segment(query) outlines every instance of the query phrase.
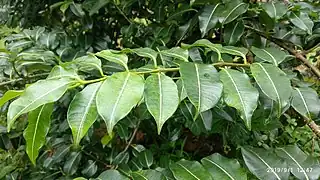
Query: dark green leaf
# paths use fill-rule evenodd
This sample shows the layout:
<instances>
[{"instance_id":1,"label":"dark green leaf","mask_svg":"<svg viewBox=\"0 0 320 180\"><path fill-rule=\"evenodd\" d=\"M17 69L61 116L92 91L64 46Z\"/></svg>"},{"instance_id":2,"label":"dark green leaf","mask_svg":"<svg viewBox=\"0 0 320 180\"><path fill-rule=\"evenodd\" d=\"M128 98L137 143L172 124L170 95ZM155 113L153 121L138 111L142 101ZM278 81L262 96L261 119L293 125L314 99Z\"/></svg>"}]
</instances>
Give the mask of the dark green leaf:
<instances>
[{"instance_id":1,"label":"dark green leaf","mask_svg":"<svg viewBox=\"0 0 320 180\"><path fill-rule=\"evenodd\" d=\"M231 23L227 25L226 25L224 33L224 42L228 45L233 45L237 43L241 37L244 32L244 26L243 21L239 21L234 24L235 23Z\"/></svg>"},{"instance_id":2,"label":"dark green leaf","mask_svg":"<svg viewBox=\"0 0 320 180\"><path fill-rule=\"evenodd\" d=\"M212 5L205 6L205 7L202 12L199 16L199 24L201 33L201 37L204 37L207 32L211 29L215 27L218 22L219 18L219 12L221 12L221 4L219 3L214 6Z\"/></svg>"},{"instance_id":3,"label":"dark green leaf","mask_svg":"<svg viewBox=\"0 0 320 180\"><path fill-rule=\"evenodd\" d=\"M172 172L176 180L212 180L212 178L208 171L198 162L196 161L188 161L183 159L173 164L170 164L170 169Z\"/></svg>"},{"instance_id":4,"label":"dark green leaf","mask_svg":"<svg viewBox=\"0 0 320 180\"><path fill-rule=\"evenodd\" d=\"M115 170L108 170L103 172L102 172L97 179L100 180L108 180L106 179L115 180L128 180L130 179L120 173L119 171Z\"/></svg>"},{"instance_id":5,"label":"dark green leaf","mask_svg":"<svg viewBox=\"0 0 320 180\"><path fill-rule=\"evenodd\" d=\"M63 171L68 174L71 175L75 174L78 168L78 166L82 157L81 153L79 152L72 152L67 159L63 167Z\"/></svg>"},{"instance_id":6,"label":"dark green leaf","mask_svg":"<svg viewBox=\"0 0 320 180\"><path fill-rule=\"evenodd\" d=\"M291 22L297 27L307 32L308 34L312 34L312 29L314 25L313 21L309 18L308 14L303 12L300 12L300 14L294 13L296 12L291 12L289 17Z\"/></svg>"},{"instance_id":7,"label":"dark green leaf","mask_svg":"<svg viewBox=\"0 0 320 180\"><path fill-rule=\"evenodd\" d=\"M251 49L251 50L256 56L264 61L270 62L276 66L278 66L281 62L285 60L286 56L286 54L285 52L273 47L266 48L264 49L260 49L253 46Z\"/></svg>"}]
</instances>

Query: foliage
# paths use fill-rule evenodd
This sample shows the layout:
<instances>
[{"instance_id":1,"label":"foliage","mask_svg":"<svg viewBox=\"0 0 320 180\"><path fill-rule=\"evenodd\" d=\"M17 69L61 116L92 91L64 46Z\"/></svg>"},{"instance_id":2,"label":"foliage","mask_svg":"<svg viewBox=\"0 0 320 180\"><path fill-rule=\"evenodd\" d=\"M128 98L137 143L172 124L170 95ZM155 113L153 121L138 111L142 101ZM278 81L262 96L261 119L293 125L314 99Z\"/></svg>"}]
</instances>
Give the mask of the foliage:
<instances>
[{"instance_id":1,"label":"foliage","mask_svg":"<svg viewBox=\"0 0 320 180\"><path fill-rule=\"evenodd\" d=\"M316 124L320 118L319 79L320 3L315 1L273 1L264 3L251 1L209 0L174 1L164 0L113 0L17 1L2 0L0 4L0 66L0 103L1 107L0 126L0 179L175 179L179 180L206 179L318 179L320 175L320 151L319 142L320 132Z\"/></svg>"}]
</instances>

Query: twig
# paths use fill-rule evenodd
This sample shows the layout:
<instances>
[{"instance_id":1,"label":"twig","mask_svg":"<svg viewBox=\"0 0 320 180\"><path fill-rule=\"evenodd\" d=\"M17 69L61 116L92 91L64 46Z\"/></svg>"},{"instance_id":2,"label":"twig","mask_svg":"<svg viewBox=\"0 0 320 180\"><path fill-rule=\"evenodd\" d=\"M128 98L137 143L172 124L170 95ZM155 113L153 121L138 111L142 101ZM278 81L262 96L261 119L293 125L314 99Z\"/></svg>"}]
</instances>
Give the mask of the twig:
<instances>
[{"instance_id":1,"label":"twig","mask_svg":"<svg viewBox=\"0 0 320 180\"><path fill-rule=\"evenodd\" d=\"M15 79L8 81L2 82L0 83L0 87L3 86L4 86L8 84L14 83L25 80L24 78L17 78L19 79ZM26 78L34 78L46 76L50 73L41 73L43 74L38 74L29 76Z\"/></svg>"},{"instance_id":2,"label":"twig","mask_svg":"<svg viewBox=\"0 0 320 180\"><path fill-rule=\"evenodd\" d=\"M307 124L312 130L317 137L320 138L320 129L318 125L312 120L309 120L305 119L305 121Z\"/></svg>"},{"instance_id":3,"label":"twig","mask_svg":"<svg viewBox=\"0 0 320 180\"><path fill-rule=\"evenodd\" d=\"M133 140L135 137L139 127L140 123L140 121L139 121L135 128L133 133L128 143L123 151L123 152L127 151L130 146L131 145Z\"/></svg>"}]
</instances>

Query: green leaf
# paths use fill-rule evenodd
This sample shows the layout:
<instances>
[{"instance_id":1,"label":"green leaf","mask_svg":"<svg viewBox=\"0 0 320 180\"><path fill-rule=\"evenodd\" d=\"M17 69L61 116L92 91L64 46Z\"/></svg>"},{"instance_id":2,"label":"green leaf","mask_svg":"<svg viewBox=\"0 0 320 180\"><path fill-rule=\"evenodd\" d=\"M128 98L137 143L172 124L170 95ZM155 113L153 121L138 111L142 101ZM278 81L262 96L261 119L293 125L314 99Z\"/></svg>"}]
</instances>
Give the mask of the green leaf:
<instances>
[{"instance_id":1,"label":"green leaf","mask_svg":"<svg viewBox=\"0 0 320 180\"><path fill-rule=\"evenodd\" d=\"M241 3L237 4L235 4L239 2L235 1L231 1L226 4L225 9L222 15L222 19L220 21L223 25L227 24L231 22L237 18L239 16L246 12L249 6L249 5L245 3Z\"/></svg>"},{"instance_id":2,"label":"green leaf","mask_svg":"<svg viewBox=\"0 0 320 180\"><path fill-rule=\"evenodd\" d=\"M191 19L185 24L179 27L176 34L177 38L178 39L177 44L179 44L179 42L185 38L186 34L190 33L188 32L191 31L196 24L197 24L198 20L197 16L195 16Z\"/></svg>"},{"instance_id":3,"label":"green leaf","mask_svg":"<svg viewBox=\"0 0 320 180\"><path fill-rule=\"evenodd\" d=\"M158 53L152 49L150 48L137 48L135 49L128 49L128 50L133 52L137 54L139 56L147 58L150 58L153 62L156 67L157 63L157 59Z\"/></svg>"},{"instance_id":4,"label":"green leaf","mask_svg":"<svg viewBox=\"0 0 320 180\"><path fill-rule=\"evenodd\" d=\"M260 49L253 46L251 49L251 50L256 56L264 61L269 62L277 66L283 61L284 61L286 57L286 53L277 48L271 47L263 49Z\"/></svg>"},{"instance_id":5,"label":"green leaf","mask_svg":"<svg viewBox=\"0 0 320 180\"><path fill-rule=\"evenodd\" d=\"M292 90L290 81L286 74L277 67L273 65L264 63L253 63L250 68L253 76L264 94L270 98L278 103L278 116L280 117L283 108L287 106L290 100Z\"/></svg>"},{"instance_id":6,"label":"green leaf","mask_svg":"<svg viewBox=\"0 0 320 180\"><path fill-rule=\"evenodd\" d=\"M21 115L28 112L33 110L45 104L57 101L67 90L68 86L73 82L68 79L55 79L53 80L41 80L29 86L19 98L14 101L10 104L7 116L7 120L8 130L9 132L15 120Z\"/></svg>"},{"instance_id":7,"label":"green leaf","mask_svg":"<svg viewBox=\"0 0 320 180\"><path fill-rule=\"evenodd\" d=\"M201 37L204 37L207 32L211 29L215 27L218 22L219 18L219 16L218 15L221 10L221 4L219 3L214 6L212 5L205 6L202 12L199 16L199 24L201 33Z\"/></svg>"},{"instance_id":8,"label":"green leaf","mask_svg":"<svg viewBox=\"0 0 320 180\"><path fill-rule=\"evenodd\" d=\"M109 0L91 0L92 2L91 6L87 5L89 6L84 6L88 9L89 13L89 16L91 16L96 13L98 13L100 9L110 2Z\"/></svg>"},{"instance_id":9,"label":"green leaf","mask_svg":"<svg viewBox=\"0 0 320 180\"><path fill-rule=\"evenodd\" d=\"M273 19L278 19L282 17L282 16L286 14L287 10L287 8L285 4L280 2L270 2L266 3L262 3L261 7L262 7L265 12Z\"/></svg>"},{"instance_id":10,"label":"green leaf","mask_svg":"<svg viewBox=\"0 0 320 180\"><path fill-rule=\"evenodd\" d=\"M26 141L26 151L31 161L35 166L36 162L36 159L39 153L40 148L44 145L46 140L46 136L49 130L51 118L51 115L53 111L53 103L43 105L36 109L30 112L28 116L28 121L29 123L27 127L24 132L24 137Z\"/></svg>"},{"instance_id":11,"label":"green leaf","mask_svg":"<svg viewBox=\"0 0 320 180\"><path fill-rule=\"evenodd\" d=\"M60 65L58 66L54 66L51 71L47 78L48 79L58 79L63 78L68 79L66 78L75 79L79 79L79 76L78 76L75 68L71 67L70 67L67 65L63 66L65 65Z\"/></svg>"},{"instance_id":12,"label":"green leaf","mask_svg":"<svg viewBox=\"0 0 320 180\"><path fill-rule=\"evenodd\" d=\"M296 145L290 145L280 148L276 148L276 154L281 157L284 158L288 165L288 169L290 170L293 175L299 179L307 179L305 180L314 179L318 179L320 174L319 169L319 161L315 158L309 157Z\"/></svg>"},{"instance_id":13,"label":"green leaf","mask_svg":"<svg viewBox=\"0 0 320 180\"><path fill-rule=\"evenodd\" d=\"M162 175L163 174L155 170L150 169L148 170L143 170L135 172L131 173L133 180L165 180L165 177Z\"/></svg>"},{"instance_id":14,"label":"green leaf","mask_svg":"<svg viewBox=\"0 0 320 180\"><path fill-rule=\"evenodd\" d=\"M151 114L154 118L157 124L158 134L160 134L162 127L167 120L173 115L177 108L179 103L179 100L177 87L173 80L169 77L161 73L156 73L158 74L153 74L149 76L146 80L145 89L145 101L148 109Z\"/></svg>"},{"instance_id":15,"label":"green leaf","mask_svg":"<svg viewBox=\"0 0 320 180\"><path fill-rule=\"evenodd\" d=\"M318 116L320 112L320 102L319 97L316 91L310 88L294 88L293 91L292 95L292 99L291 106L299 113L306 118L310 120L314 118L318 117Z\"/></svg>"},{"instance_id":16,"label":"green leaf","mask_svg":"<svg viewBox=\"0 0 320 180\"><path fill-rule=\"evenodd\" d=\"M149 150L145 150L139 154L138 157L139 161L142 166L146 168L150 168L150 167L153 163L153 155L151 151Z\"/></svg>"},{"instance_id":17,"label":"green leaf","mask_svg":"<svg viewBox=\"0 0 320 180\"><path fill-rule=\"evenodd\" d=\"M143 95L144 87L144 79L139 75L133 73L127 72L119 72L121 73L116 73L106 79L101 86L97 94L96 102L99 115L103 118L106 123L108 132L110 135L113 129L113 128L117 122L125 117L131 110L141 99Z\"/></svg>"},{"instance_id":18,"label":"green leaf","mask_svg":"<svg viewBox=\"0 0 320 180\"><path fill-rule=\"evenodd\" d=\"M175 47L167 50L162 50L160 53L163 55L170 57L176 58L183 61L188 62L188 56L189 58L188 51L188 50L183 49L179 47Z\"/></svg>"},{"instance_id":19,"label":"green leaf","mask_svg":"<svg viewBox=\"0 0 320 180\"><path fill-rule=\"evenodd\" d=\"M289 16L290 21L297 27L305 31L309 34L312 34L312 30L314 25L313 21L309 18L308 14L303 12L300 12L300 14L294 13L296 12L291 12Z\"/></svg>"},{"instance_id":20,"label":"green leaf","mask_svg":"<svg viewBox=\"0 0 320 180\"><path fill-rule=\"evenodd\" d=\"M21 95L24 92L21 90L8 90L0 99L0 107L4 105L7 102Z\"/></svg>"},{"instance_id":21,"label":"green leaf","mask_svg":"<svg viewBox=\"0 0 320 180\"><path fill-rule=\"evenodd\" d=\"M290 172L289 174L288 168L286 162L282 160L282 159L275 155L274 151L270 150L248 147L242 147L241 149L242 155L246 165L250 171L252 173L260 179L272 179L279 180L288 179ZM278 172L277 169L281 169Z\"/></svg>"},{"instance_id":22,"label":"green leaf","mask_svg":"<svg viewBox=\"0 0 320 180\"><path fill-rule=\"evenodd\" d=\"M212 180L212 178L208 171L198 162L196 161L188 161L183 159L173 164L170 164L170 169L172 172L176 180Z\"/></svg>"},{"instance_id":23,"label":"green leaf","mask_svg":"<svg viewBox=\"0 0 320 180\"><path fill-rule=\"evenodd\" d=\"M112 170L107 170L101 173L97 179L100 180L108 180L106 179L115 180L128 180L130 179L120 173L119 171L111 169Z\"/></svg>"},{"instance_id":24,"label":"green leaf","mask_svg":"<svg viewBox=\"0 0 320 180\"><path fill-rule=\"evenodd\" d=\"M66 174L71 175L75 174L78 168L78 166L80 163L82 156L80 152L72 152L68 157L63 167L63 170Z\"/></svg>"},{"instance_id":25,"label":"green leaf","mask_svg":"<svg viewBox=\"0 0 320 180\"><path fill-rule=\"evenodd\" d=\"M237 43L241 37L244 32L244 26L243 21L239 21L234 24L234 23L227 24L225 28L223 38L224 36L224 42L228 45L233 45Z\"/></svg>"},{"instance_id":26,"label":"green leaf","mask_svg":"<svg viewBox=\"0 0 320 180\"><path fill-rule=\"evenodd\" d=\"M228 180L245 180L247 179L247 175L244 169L242 168L241 168L240 164L237 160L233 159L229 159L217 153L214 153L214 154L204 158L201 160L202 164L204 167L211 175L214 180L223 180L221 179Z\"/></svg>"},{"instance_id":27,"label":"green leaf","mask_svg":"<svg viewBox=\"0 0 320 180\"><path fill-rule=\"evenodd\" d=\"M220 78L223 84L224 88L223 92L224 94L224 99L227 105L236 108L239 112L240 110L241 117L244 121L249 130L251 130L251 119L254 111L257 107L257 105L259 94L258 90L251 85L249 77L247 75L236 70L228 69L223 69L220 73Z\"/></svg>"},{"instance_id":28,"label":"green leaf","mask_svg":"<svg viewBox=\"0 0 320 180\"><path fill-rule=\"evenodd\" d=\"M206 47L213 51L215 51L218 55L218 60L222 59L221 58L221 56L220 52L222 48L222 45L220 44L214 44L209 41L210 40L205 39L202 39L198 40L192 44L191 45L183 44L181 45L187 48L198 47Z\"/></svg>"},{"instance_id":29,"label":"green leaf","mask_svg":"<svg viewBox=\"0 0 320 180\"><path fill-rule=\"evenodd\" d=\"M73 2L70 6L71 11L77 16L79 17L83 17L85 14L85 13L82 8L81 4L75 3Z\"/></svg>"},{"instance_id":30,"label":"green leaf","mask_svg":"<svg viewBox=\"0 0 320 180\"><path fill-rule=\"evenodd\" d=\"M200 64L192 63L182 63L180 68L180 72L183 83L189 99L196 108L196 115L194 119L196 119L198 114L214 107L219 100L221 96L222 92L222 85L219 79L219 75L216 69L211 65Z\"/></svg>"},{"instance_id":31,"label":"green leaf","mask_svg":"<svg viewBox=\"0 0 320 180\"><path fill-rule=\"evenodd\" d=\"M186 97L187 99L187 94L185 89L183 85L182 79L180 79L176 81L176 83L178 90L179 100L181 101L185 99Z\"/></svg>"},{"instance_id":32,"label":"green leaf","mask_svg":"<svg viewBox=\"0 0 320 180\"><path fill-rule=\"evenodd\" d=\"M106 50L102 50L104 51L101 51L95 54L97 56L105 59L112 62L119 64L125 68L126 69L128 69L127 63L128 61L128 56L126 54L118 53L120 52L116 53L115 52L117 51Z\"/></svg>"},{"instance_id":33,"label":"green leaf","mask_svg":"<svg viewBox=\"0 0 320 180\"><path fill-rule=\"evenodd\" d=\"M97 83L91 84L87 86L80 92L75 95L72 101L69 106L67 114L67 119L70 127L72 131L74 144L78 146L81 140L86 134L89 129L96 120L98 116L98 113L96 107L96 94L99 88L100 88L101 82Z\"/></svg>"},{"instance_id":34,"label":"green leaf","mask_svg":"<svg viewBox=\"0 0 320 180\"><path fill-rule=\"evenodd\" d=\"M92 177L97 171L98 167L94 161L90 160L89 160L84 168L81 172L82 174L88 177Z\"/></svg>"},{"instance_id":35,"label":"green leaf","mask_svg":"<svg viewBox=\"0 0 320 180\"><path fill-rule=\"evenodd\" d=\"M88 55L77 58L71 62L75 63L80 71L88 72L94 69L96 69L100 71L102 71L101 67L101 63L100 58L99 60L96 56L89 54L91 55Z\"/></svg>"},{"instance_id":36,"label":"green leaf","mask_svg":"<svg viewBox=\"0 0 320 180\"><path fill-rule=\"evenodd\" d=\"M220 51L221 53L225 53L228 54L242 57L245 63L247 61L246 59L246 55L248 52L249 51L245 48L241 47L227 46L223 46L225 47L222 47Z\"/></svg>"}]
</instances>

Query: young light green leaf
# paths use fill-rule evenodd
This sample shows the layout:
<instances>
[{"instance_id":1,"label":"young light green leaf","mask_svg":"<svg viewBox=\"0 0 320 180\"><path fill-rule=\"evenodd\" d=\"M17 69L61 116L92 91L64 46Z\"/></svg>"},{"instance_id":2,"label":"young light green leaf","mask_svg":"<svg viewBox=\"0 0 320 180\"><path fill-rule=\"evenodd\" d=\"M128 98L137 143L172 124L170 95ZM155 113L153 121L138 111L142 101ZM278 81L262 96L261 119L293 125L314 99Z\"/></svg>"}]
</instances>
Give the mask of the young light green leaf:
<instances>
[{"instance_id":1,"label":"young light green leaf","mask_svg":"<svg viewBox=\"0 0 320 180\"><path fill-rule=\"evenodd\" d=\"M237 43L241 37L244 31L244 26L243 21L239 21L234 24L234 23L227 24L225 28L223 38L224 36L224 42L228 45L233 45Z\"/></svg>"},{"instance_id":2,"label":"young light green leaf","mask_svg":"<svg viewBox=\"0 0 320 180\"><path fill-rule=\"evenodd\" d=\"M35 166L36 163L36 159L39 153L40 148L43 146L46 140L46 136L49 130L51 118L51 115L53 111L53 103L49 103L41 106L34 110L29 113L28 117L28 121L29 123L27 127L24 132L24 137L26 141L26 151L31 161Z\"/></svg>"},{"instance_id":3,"label":"young light green leaf","mask_svg":"<svg viewBox=\"0 0 320 180\"><path fill-rule=\"evenodd\" d=\"M288 77L286 77L286 74L277 67L273 65L264 63L253 63L250 68L253 76L256 81L264 94L268 96L271 99L277 102L278 104L278 116L280 116L282 112L282 108L286 107L290 101L291 93L292 90L290 81Z\"/></svg>"},{"instance_id":4,"label":"young light green leaf","mask_svg":"<svg viewBox=\"0 0 320 180\"><path fill-rule=\"evenodd\" d=\"M276 171L276 169L288 169L286 162L277 156L275 154L273 150L269 150L250 147L242 147L241 150L242 155L246 165L252 174L253 174L259 178L259 179L278 180L288 179L289 175L289 171Z\"/></svg>"},{"instance_id":5,"label":"young light green leaf","mask_svg":"<svg viewBox=\"0 0 320 180\"><path fill-rule=\"evenodd\" d=\"M196 115L194 119L196 119L198 114L214 107L219 100L221 96L222 92L222 85L219 79L219 75L217 71L214 67L210 65L191 63L182 63L180 67L180 72L183 83L189 99L196 108Z\"/></svg>"},{"instance_id":6,"label":"young light green leaf","mask_svg":"<svg viewBox=\"0 0 320 180\"><path fill-rule=\"evenodd\" d=\"M107 170L101 173L97 179L98 180L104 180L108 179L117 180L128 180L130 179L120 173L119 171L112 169L108 170Z\"/></svg>"},{"instance_id":7,"label":"young light green leaf","mask_svg":"<svg viewBox=\"0 0 320 180\"><path fill-rule=\"evenodd\" d=\"M237 1L229 1L224 8L225 8L224 12L222 13L222 17L220 21L223 25L231 22L237 18L239 16L246 12L249 6L248 4L244 3L239 3L239 5Z\"/></svg>"},{"instance_id":8,"label":"young light green leaf","mask_svg":"<svg viewBox=\"0 0 320 180\"><path fill-rule=\"evenodd\" d=\"M2 106L7 102L19 96L23 93L23 90L8 90L0 99L0 107Z\"/></svg>"},{"instance_id":9,"label":"young light green leaf","mask_svg":"<svg viewBox=\"0 0 320 180\"><path fill-rule=\"evenodd\" d=\"M214 180L223 180L221 179L228 180L247 180L247 175L244 169L242 168L241 167L239 162L235 159L229 159L217 153L214 154L204 158L201 160L202 164L207 171L209 172Z\"/></svg>"},{"instance_id":10,"label":"young light green leaf","mask_svg":"<svg viewBox=\"0 0 320 180\"><path fill-rule=\"evenodd\" d=\"M69 85L73 82L68 79L54 79L52 80L41 80L29 86L19 98L14 101L10 104L7 116L7 119L8 131L10 131L11 127L16 119L21 115L37 108L42 105L53 102L57 101L66 91Z\"/></svg>"},{"instance_id":11,"label":"young light green leaf","mask_svg":"<svg viewBox=\"0 0 320 180\"><path fill-rule=\"evenodd\" d=\"M290 20L296 27L301 29L305 31L309 34L312 34L312 30L314 25L313 21L309 18L308 14L304 12L300 12L300 14L294 13L296 12L291 12L289 18Z\"/></svg>"},{"instance_id":12,"label":"young light green leaf","mask_svg":"<svg viewBox=\"0 0 320 180\"><path fill-rule=\"evenodd\" d=\"M119 73L114 73L111 77L107 78L101 86L97 94L96 103L99 115L103 118L106 123L109 135L113 129L113 128L117 122L125 117L131 110L141 99L143 95L144 87L144 79L139 75L133 73L127 72L121 72Z\"/></svg>"},{"instance_id":13,"label":"young light green leaf","mask_svg":"<svg viewBox=\"0 0 320 180\"><path fill-rule=\"evenodd\" d=\"M314 118L318 117L320 110L320 102L319 97L316 91L310 88L294 88L293 91L292 95L292 99L291 106L299 113L306 118L310 120Z\"/></svg>"},{"instance_id":14,"label":"young light green leaf","mask_svg":"<svg viewBox=\"0 0 320 180\"><path fill-rule=\"evenodd\" d=\"M319 163L318 159L310 157L306 154L296 145L288 145L288 146L276 149L276 154L281 157L284 158L288 165L289 169L293 175L299 179L307 179L305 180L318 179L319 177L319 171L314 171L309 169L312 169L319 168Z\"/></svg>"},{"instance_id":15,"label":"young light green leaf","mask_svg":"<svg viewBox=\"0 0 320 180\"><path fill-rule=\"evenodd\" d=\"M98 113L96 107L96 94L99 88L100 88L101 82L97 83L91 84L86 87L80 92L75 95L72 101L69 106L67 114L67 119L73 135L73 140L75 145L78 146L81 140L86 134L89 129L96 120L98 116Z\"/></svg>"},{"instance_id":16,"label":"young light green leaf","mask_svg":"<svg viewBox=\"0 0 320 180\"><path fill-rule=\"evenodd\" d=\"M145 101L148 109L151 114L154 118L157 124L158 130L158 134L160 134L162 127L167 120L173 115L177 108L179 103L179 100L177 87L173 80L169 77L163 74L159 73L155 74L153 74L148 77L146 81L145 88Z\"/></svg>"},{"instance_id":17,"label":"young light green leaf","mask_svg":"<svg viewBox=\"0 0 320 180\"><path fill-rule=\"evenodd\" d=\"M126 69L128 69L127 63L128 61L128 56L125 54L114 51L108 50L104 50L102 51L101 51L95 54L97 56L103 58L107 60L121 65Z\"/></svg>"},{"instance_id":18,"label":"young light green leaf","mask_svg":"<svg viewBox=\"0 0 320 180\"><path fill-rule=\"evenodd\" d=\"M264 61L270 62L276 66L278 66L281 62L285 60L286 56L286 53L277 48L271 47L263 49L260 49L253 46L251 49L251 50L256 56Z\"/></svg>"},{"instance_id":19,"label":"young light green leaf","mask_svg":"<svg viewBox=\"0 0 320 180\"><path fill-rule=\"evenodd\" d=\"M170 165L170 169L172 172L176 180L212 180L212 178L208 171L198 162L196 161L190 161L182 159L182 160L179 161Z\"/></svg>"},{"instance_id":20,"label":"young light green leaf","mask_svg":"<svg viewBox=\"0 0 320 180\"><path fill-rule=\"evenodd\" d=\"M162 174L162 173L152 169L147 169L149 170L143 170L131 173L133 180L165 180L165 178Z\"/></svg>"},{"instance_id":21,"label":"young light green leaf","mask_svg":"<svg viewBox=\"0 0 320 180\"><path fill-rule=\"evenodd\" d=\"M235 108L239 111L240 111L241 117L244 121L249 130L251 130L251 118L255 109L256 109L258 100L259 94L258 90L251 85L249 77L247 75L236 70L228 69L223 69L220 73L220 78L222 82L224 87L223 91L224 95L224 99L227 105L228 105Z\"/></svg>"},{"instance_id":22,"label":"young light green leaf","mask_svg":"<svg viewBox=\"0 0 320 180\"><path fill-rule=\"evenodd\" d=\"M266 3L262 3L261 7L262 7L267 14L273 19L277 19L281 18L285 13L286 15L287 9L287 8L285 4L281 2L270 2Z\"/></svg>"},{"instance_id":23,"label":"young light green leaf","mask_svg":"<svg viewBox=\"0 0 320 180\"><path fill-rule=\"evenodd\" d=\"M78 168L78 166L80 163L82 156L83 155L79 152L72 152L68 157L63 167L63 170L66 174L71 175L75 174Z\"/></svg>"},{"instance_id":24,"label":"young light green leaf","mask_svg":"<svg viewBox=\"0 0 320 180\"><path fill-rule=\"evenodd\" d=\"M201 37L204 37L207 32L211 29L215 27L218 22L219 18L219 12L221 12L221 4L219 3L214 6L212 5L205 6L205 7L202 12L198 17L199 17L199 24L201 33Z\"/></svg>"},{"instance_id":25,"label":"young light green leaf","mask_svg":"<svg viewBox=\"0 0 320 180\"><path fill-rule=\"evenodd\" d=\"M179 59L183 61L188 62L188 56L189 58L188 51L188 50L183 49L179 47L175 47L167 50L162 50L160 53L163 55Z\"/></svg>"}]
</instances>

